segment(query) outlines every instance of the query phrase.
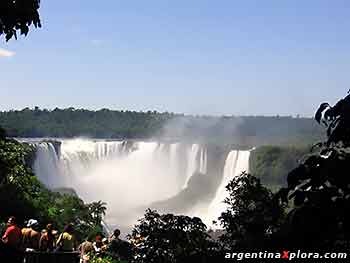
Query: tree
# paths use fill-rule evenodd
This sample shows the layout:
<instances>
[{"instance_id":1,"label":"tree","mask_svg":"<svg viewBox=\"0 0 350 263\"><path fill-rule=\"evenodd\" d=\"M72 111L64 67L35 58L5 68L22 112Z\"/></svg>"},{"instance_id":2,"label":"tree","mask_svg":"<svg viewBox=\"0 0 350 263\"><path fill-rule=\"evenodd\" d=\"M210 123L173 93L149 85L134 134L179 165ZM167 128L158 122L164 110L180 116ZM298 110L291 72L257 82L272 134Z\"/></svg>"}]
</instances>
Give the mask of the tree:
<instances>
[{"instance_id":1,"label":"tree","mask_svg":"<svg viewBox=\"0 0 350 263\"><path fill-rule=\"evenodd\" d=\"M5 129L3 129L0 125L0 140L3 139L7 138L6 137L6 133Z\"/></svg>"},{"instance_id":2,"label":"tree","mask_svg":"<svg viewBox=\"0 0 350 263\"><path fill-rule=\"evenodd\" d=\"M270 117L196 117L170 113L144 112L104 110L93 111L70 108L49 110L24 108L26 109L0 112L0 126L6 127L8 136L19 137L69 137L86 136L98 138L148 138L163 137L182 140L184 138L195 141L202 140L211 144L227 146L228 141L235 141L236 145L247 146L251 145L258 146L262 144L282 145L299 145L312 144L321 139L323 131L311 118L302 118L298 119L285 117L278 118Z\"/></svg>"},{"instance_id":3,"label":"tree","mask_svg":"<svg viewBox=\"0 0 350 263\"><path fill-rule=\"evenodd\" d=\"M26 164L25 160L29 158L32 154L34 150L30 145L26 144L21 144L13 139L0 138L0 185L10 182L16 183L20 183L19 177L27 177L32 175L32 171Z\"/></svg>"},{"instance_id":4,"label":"tree","mask_svg":"<svg viewBox=\"0 0 350 263\"><path fill-rule=\"evenodd\" d=\"M107 208L106 207L106 203L101 201L96 201L98 202L93 202L89 204L88 205L88 209L90 210L90 214L92 218L96 225L100 225L103 218L103 217L106 213Z\"/></svg>"},{"instance_id":5,"label":"tree","mask_svg":"<svg viewBox=\"0 0 350 263\"><path fill-rule=\"evenodd\" d=\"M299 164L299 160L305 157L305 155L309 153L309 147L303 146L304 147L288 146L266 146L268 145L259 147L251 152L249 160L249 171L256 177L260 179L262 184L268 187L272 190L278 190L282 187L287 185L287 174L294 168Z\"/></svg>"},{"instance_id":6,"label":"tree","mask_svg":"<svg viewBox=\"0 0 350 263\"><path fill-rule=\"evenodd\" d=\"M333 107L327 103L322 103L316 113L315 116L316 121L325 125L327 129L327 140L314 146L318 150L297 167L289 173L287 179L288 187L280 190L279 197L286 202L289 198L294 201L295 207L288 216L289 220L288 229L289 237L286 242L290 247L311 248L320 248L343 247L349 242L350 236L350 217L348 211L350 207L350 177L348 176L350 160L350 94L342 99Z\"/></svg>"},{"instance_id":7,"label":"tree","mask_svg":"<svg viewBox=\"0 0 350 263\"><path fill-rule=\"evenodd\" d=\"M97 211L92 211L91 208L93 206L100 203L105 211L105 203L101 202L101 201L90 204L85 204L79 197L75 195L54 193L51 192L51 197L45 197L43 201L42 209L48 212L49 218L59 229L63 229L64 226L68 223L72 223L78 240L81 240L89 236L99 233L103 232L101 221L97 221L96 217L100 218L103 216Z\"/></svg>"},{"instance_id":8,"label":"tree","mask_svg":"<svg viewBox=\"0 0 350 263\"><path fill-rule=\"evenodd\" d=\"M135 262L165 262L190 262L189 259L198 260L194 262L207 262L203 261L209 254L214 252L215 246L213 241L211 241L207 233L205 224L198 217L178 216L171 214L160 214L153 210L147 210L144 216L134 228L129 238L135 241L136 239L136 258Z\"/></svg>"},{"instance_id":9,"label":"tree","mask_svg":"<svg viewBox=\"0 0 350 263\"><path fill-rule=\"evenodd\" d=\"M247 173L243 172L240 176L234 177L226 187L229 195L224 201L227 206L227 210L223 212L219 218L220 224L223 228L225 232L220 238L225 248L233 249L238 247L241 248L263 248L267 243L267 236L276 231L281 223L284 216L284 208L273 195L271 191L266 188L261 184L259 179Z\"/></svg>"},{"instance_id":10,"label":"tree","mask_svg":"<svg viewBox=\"0 0 350 263\"><path fill-rule=\"evenodd\" d=\"M41 27L41 24L39 15L38 10L40 6L40 0L0 0L0 37L3 33L7 41L14 37L17 39L17 31L19 31L21 35L27 35L29 31L29 28L32 24L36 27Z\"/></svg>"},{"instance_id":11,"label":"tree","mask_svg":"<svg viewBox=\"0 0 350 263\"><path fill-rule=\"evenodd\" d=\"M29 162L34 150L29 144L22 144L14 140L4 137L0 139L0 199L2 202L2 207L0 210L0 221L11 215L17 216L19 220L24 219L25 216L33 217L37 215L35 208L35 204L30 200L37 197L41 186L38 180L33 175L32 171L27 165Z\"/></svg>"}]
</instances>

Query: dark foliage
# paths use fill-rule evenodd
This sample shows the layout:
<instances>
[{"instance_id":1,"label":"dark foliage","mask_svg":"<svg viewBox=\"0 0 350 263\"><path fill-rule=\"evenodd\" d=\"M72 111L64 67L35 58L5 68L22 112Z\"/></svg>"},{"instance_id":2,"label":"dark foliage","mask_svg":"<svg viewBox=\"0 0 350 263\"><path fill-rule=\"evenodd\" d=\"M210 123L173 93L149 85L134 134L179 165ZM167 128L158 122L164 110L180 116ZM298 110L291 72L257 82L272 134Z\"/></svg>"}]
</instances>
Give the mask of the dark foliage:
<instances>
[{"instance_id":1,"label":"dark foliage","mask_svg":"<svg viewBox=\"0 0 350 263\"><path fill-rule=\"evenodd\" d=\"M327 128L327 135L328 139L327 142L327 146L341 142L346 146L350 146L350 113L349 115L350 109L350 94L343 99L339 100L333 107L326 103L322 103L316 113L315 118L318 123L323 123Z\"/></svg>"},{"instance_id":2,"label":"dark foliage","mask_svg":"<svg viewBox=\"0 0 350 263\"><path fill-rule=\"evenodd\" d=\"M3 33L7 41L14 37L17 39L17 31L19 31L21 35L27 35L29 31L30 26L33 25L36 27L41 27L41 24L39 15L38 10L40 6L40 0L0 0L0 37Z\"/></svg>"},{"instance_id":3,"label":"dark foliage","mask_svg":"<svg viewBox=\"0 0 350 263\"><path fill-rule=\"evenodd\" d=\"M226 187L229 195L224 201L227 206L227 210L221 214L219 218L220 224L226 232L220 238L225 248L232 249L242 248L246 249L259 248L263 248L268 245L268 237L277 230L281 223L284 216L284 208L278 200L274 198L273 194L261 184L259 179L247 173L242 173L241 175L232 179Z\"/></svg>"},{"instance_id":4,"label":"dark foliage","mask_svg":"<svg viewBox=\"0 0 350 263\"><path fill-rule=\"evenodd\" d=\"M155 211L147 210L144 216L134 228L129 238L136 241L136 246L135 251L137 256L135 262L160 262L164 263L169 262L198 262L206 262L205 260L209 255L215 251L215 245L213 241L211 241L206 231L206 227L198 217L178 216L171 214L159 214Z\"/></svg>"},{"instance_id":5,"label":"dark foliage","mask_svg":"<svg viewBox=\"0 0 350 263\"><path fill-rule=\"evenodd\" d=\"M5 128L4 130L1 126L0 128L0 139L5 139L6 137L6 133Z\"/></svg>"},{"instance_id":6,"label":"dark foliage","mask_svg":"<svg viewBox=\"0 0 350 263\"><path fill-rule=\"evenodd\" d=\"M316 121L327 126L327 134L328 138L326 142L318 144L318 152L314 153L301 164L287 175L288 187L280 191L279 195L283 200L292 199L296 207L289 215L288 229L289 236L287 244L292 247L324 248L339 247L344 247L350 239L350 219L348 211L350 207L350 177L348 176L350 160L350 97L348 96L341 100L333 107L326 103L321 104L315 116Z\"/></svg>"}]
</instances>

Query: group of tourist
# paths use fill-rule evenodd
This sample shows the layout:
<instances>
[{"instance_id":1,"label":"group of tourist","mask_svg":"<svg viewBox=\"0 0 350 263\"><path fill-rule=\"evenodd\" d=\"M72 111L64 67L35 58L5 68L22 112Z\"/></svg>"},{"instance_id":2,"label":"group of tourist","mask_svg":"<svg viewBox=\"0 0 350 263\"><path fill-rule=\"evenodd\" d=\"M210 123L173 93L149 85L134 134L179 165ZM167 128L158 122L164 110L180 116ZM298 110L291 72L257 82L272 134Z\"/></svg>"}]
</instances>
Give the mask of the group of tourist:
<instances>
[{"instance_id":1,"label":"group of tourist","mask_svg":"<svg viewBox=\"0 0 350 263\"><path fill-rule=\"evenodd\" d=\"M39 223L37 220L31 219L26 222L26 227L20 229L17 224L15 217L10 217L7 222L7 228L0 241L0 257L9 260L3 262L23 262L23 252L48 252L52 253L63 252L79 252L81 263L88 263L92 257L100 257L107 255L115 259L130 259L132 248L130 243L119 238L120 232L117 228L110 237L104 237L101 232L92 237L88 237L83 243L78 244L74 234L74 226L71 224L67 224L61 233L54 229L52 224L48 224L44 230L38 231Z\"/></svg>"}]
</instances>

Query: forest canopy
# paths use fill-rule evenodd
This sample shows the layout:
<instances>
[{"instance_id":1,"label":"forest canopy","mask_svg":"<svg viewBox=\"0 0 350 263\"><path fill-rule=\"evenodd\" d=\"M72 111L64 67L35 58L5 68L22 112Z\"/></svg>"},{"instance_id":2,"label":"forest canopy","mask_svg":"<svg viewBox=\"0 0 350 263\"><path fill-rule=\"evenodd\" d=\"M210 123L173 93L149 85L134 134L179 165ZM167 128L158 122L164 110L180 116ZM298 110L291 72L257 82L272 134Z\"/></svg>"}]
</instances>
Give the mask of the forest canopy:
<instances>
[{"instance_id":1,"label":"forest canopy","mask_svg":"<svg viewBox=\"0 0 350 263\"><path fill-rule=\"evenodd\" d=\"M33 109L27 108L20 110L0 112L0 124L7 132L10 137L73 137L84 136L98 138L122 139L159 137L169 139L190 139L201 140L205 142L225 143L229 141L236 144L256 146L270 144L278 145L282 144L295 145L301 145L310 144L322 140L323 136L321 128L310 118L296 118L289 116L284 117L276 116L267 117L263 116L247 116L243 117L235 116L195 116L163 112L149 111L145 112L127 111L118 111L106 109L95 111L73 108L48 110L36 107Z\"/></svg>"}]
</instances>

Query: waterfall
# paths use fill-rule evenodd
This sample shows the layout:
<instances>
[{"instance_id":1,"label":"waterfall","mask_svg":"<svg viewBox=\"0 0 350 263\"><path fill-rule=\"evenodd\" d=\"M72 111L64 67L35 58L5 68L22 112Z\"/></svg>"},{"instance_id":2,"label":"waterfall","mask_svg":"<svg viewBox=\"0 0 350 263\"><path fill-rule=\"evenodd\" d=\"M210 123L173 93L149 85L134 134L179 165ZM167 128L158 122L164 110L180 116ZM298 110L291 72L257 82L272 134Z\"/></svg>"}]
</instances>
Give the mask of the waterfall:
<instances>
[{"instance_id":1,"label":"waterfall","mask_svg":"<svg viewBox=\"0 0 350 263\"><path fill-rule=\"evenodd\" d=\"M206 174L207 172L207 150L206 148L202 148L200 152L200 157L199 172L203 174Z\"/></svg>"},{"instance_id":2,"label":"waterfall","mask_svg":"<svg viewBox=\"0 0 350 263\"><path fill-rule=\"evenodd\" d=\"M169 153L170 169L172 171L177 175L179 176L179 180L177 185L176 186L177 190L180 191L182 186L183 186L184 182L183 180L184 178L181 173L182 173L182 170L180 165L181 163L181 159L180 154L181 154L180 150L181 144L179 143L174 143L170 145Z\"/></svg>"},{"instance_id":3,"label":"waterfall","mask_svg":"<svg viewBox=\"0 0 350 263\"><path fill-rule=\"evenodd\" d=\"M37 144L36 158L33 169L35 174L39 176L40 180L46 185L50 187L58 184L60 179L58 170L59 168L59 163L58 156L54 147L51 143L47 142L44 142Z\"/></svg>"},{"instance_id":4,"label":"waterfall","mask_svg":"<svg viewBox=\"0 0 350 263\"><path fill-rule=\"evenodd\" d=\"M102 200L107 202L108 208L106 223L116 222L118 225L129 226L136 223L136 219L141 217L148 206L155 202L169 199L181 193L183 189L187 187L191 177L196 173L204 174L208 178L208 150L203 145L182 143L164 143L144 141L108 141L81 139L61 140L60 148L57 153L52 142L42 142L36 143L37 153L33 168L35 173L42 182L51 188L64 187L73 188L82 199L87 202ZM235 176L248 169L249 157L249 151L237 151L233 150L227 155L222 178L212 201L206 201L199 207L193 207L193 215L199 216L210 225L212 220L217 219L221 212L225 210L225 206L222 202L226 196L225 186ZM191 191L192 187L185 190Z\"/></svg>"},{"instance_id":5,"label":"waterfall","mask_svg":"<svg viewBox=\"0 0 350 263\"><path fill-rule=\"evenodd\" d=\"M249 161L250 151L239 151L233 150L229 152L229 153L226 159L224 167L222 180L217 190L214 198L208 207L207 214L203 216L204 220L208 225L212 226L212 221L217 220L220 215L226 210L226 204L222 202L228 195L227 190L226 192L226 187L230 181L235 177L240 175L243 171L249 172Z\"/></svg>"},{"instance_id":6,"label":"waterfall","mask_svg":"<svg viewBox=\"0 0 350 263\"><path fill-rule=\"evenodd\" d=\"M199 145L200 144L193 144L189 150L188 148L188 154L187 152L188 158L187 157L188 163L185 183L183 187L183 189L187 187L191 177L192 177L194 173L198 172L204 174L208 173L207 172L207 150Z\"/></svg>"},{"instance_id":7,"label":"waterfall","mask_svg":"<svg viewBox=\"0 0 350 263\"><path fill-rule=\"evenodd\" d=\"M120 223L130 223L133 211L157 201L172 197L181 191L186 177L190 177L196 171L206 172L206 150L198 144L167 143L126 141L96 141L85 139L70 139L61 141L60 154L56 153L52 143L48 142L37 143L37 153L34 168L35 173L42 182L51 188L66 187L75 189L79 196L87 202L99 200L107 201L109 209L106 222L113 218ZM182 161L188 158L186 162L187 168L184 174ZM187 152L191 156L183 156L182 152Z\"/></svg>"},{"instance_id":8,"label":"waterfall","mask_svg":"<svg viewBox=\"0 0 350 263\"><path fill-rule=\"evenodd\" d=\"M95 156L97 159L112 158L117 156L120 155L123 150L123 142L121 141L117 142L96 142L95 147Z\"/></svg>"},{"instance_id":9,"label":"waterfall","mask_svg":"<svg viewBox=\"0 0 350 263\"><path fill-rule=\"evenodd\" d=\"M179 164L180 158L179 160L179 155L178 150L179 152L180 143L174 143L170 145L170 164L172 169L176 171L179 171Z\"/></svg>"}]
</instances>

